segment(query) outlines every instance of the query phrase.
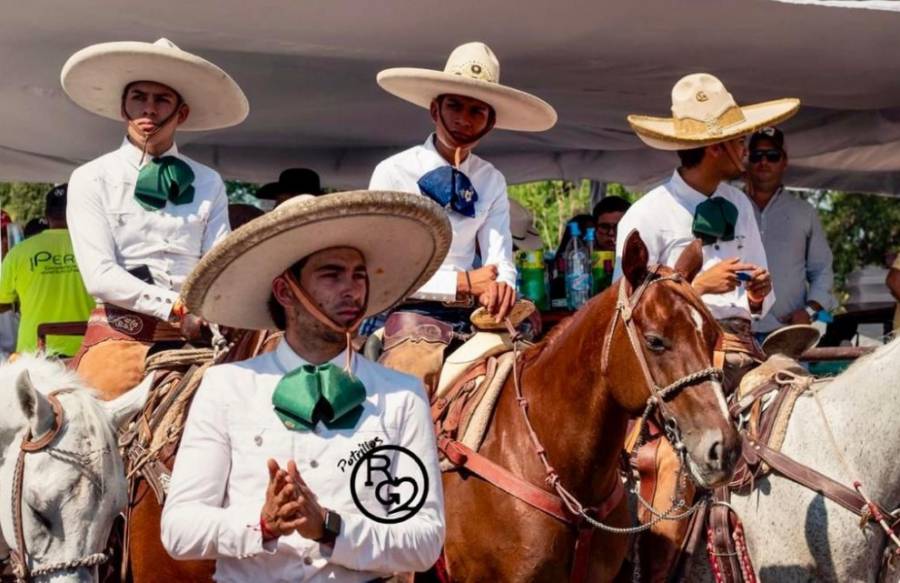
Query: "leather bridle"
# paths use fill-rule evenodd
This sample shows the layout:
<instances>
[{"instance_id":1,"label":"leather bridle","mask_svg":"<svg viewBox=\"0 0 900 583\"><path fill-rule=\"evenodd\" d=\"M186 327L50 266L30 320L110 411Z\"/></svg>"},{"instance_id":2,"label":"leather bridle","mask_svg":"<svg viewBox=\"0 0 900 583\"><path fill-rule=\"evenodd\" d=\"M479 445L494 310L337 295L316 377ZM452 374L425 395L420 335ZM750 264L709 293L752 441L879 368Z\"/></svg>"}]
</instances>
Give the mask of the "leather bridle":
<instances>
[{"instance_id":1,"label":"leather bridle","mask_svg":"<svg viewBox=\"0 0 900 583\"><path fill-rule=\"evenodd\" d=\"M72 389L63 389L48 394L47 398L54 415L53 423L50 429L38 439L33 439L31 428L27 429L21 441L14 472L13 483L12 512L13 526L15 533L16 549L10 551L10 560L17 582L26 582L36 577L83 567L91 567L107 561L109 557L107 553L93 553L77 559L57 563L36 569L30 569L28 565L28 556L24 533L23 508L24 467L27 454L39 452L50 449L50 445L56 440L65 424L65 414L57 395L72 392Z\"/></svg>"},{"instance_id":2,"label":"leather bridle","mask_svg":"<svg viewBox=\"0 0 900 583\"><path fill-rule=\"evenodd\" d=\"M649 395L641 418L643 427L647 428L647 421L653 412L657 412L659 426L663 428L672 446L678 454L682 463L685 463L686 447L681 438L681 433L676 416L671 411L667 403L684 389L702 382L716 380L721 382L725 373L718 367L709 367L686 375L661 388L654 379L641 346L641 341L633 317L633 313L647 289L652 285L668 281L679 283L683 281L683 276L677 273L663 276L658 274L660 266L655 264L650 270L640 286L629 296L626 291L625 281L620 281L616 309L606 334L601 364L601 375L608 371L610 350L618 322L621 320L649 391ZM639 449L646 432L643 430L633 450Z\"/></svg>"}]
</instances>

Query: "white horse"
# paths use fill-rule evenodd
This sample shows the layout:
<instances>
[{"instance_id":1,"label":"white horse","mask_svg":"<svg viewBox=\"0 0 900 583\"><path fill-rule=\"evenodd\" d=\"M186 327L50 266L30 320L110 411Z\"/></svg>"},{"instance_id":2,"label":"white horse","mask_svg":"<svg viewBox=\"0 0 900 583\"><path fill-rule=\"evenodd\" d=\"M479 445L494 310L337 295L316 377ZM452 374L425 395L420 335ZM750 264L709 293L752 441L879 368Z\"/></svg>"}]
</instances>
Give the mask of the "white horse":
<instances>
[{"instance_id":1,"label":"white horse","mask_svg":"<svg viewBox=\"0 0 900 583\"><path fill-rule=\"evenodd\" d=\"M114 519L126 504L126 487L123 464L117 448L116 431L141 406L143 401L130 395L111 402L98 401L81 379L58 362L35 356L24 355L14 362L0 365L0 525L6 545L16 548L16 538L12 509L18 502L13 494L14 473L21 442L28 428L36 440L53 428L54 416L47 394L60 389L75 389L57 396L64 412L64 423L55 438L43 450L25 455L21 503L21 512L28 567L34 581L88 582L97 580L96 562L101 560Z\"/></svg>"},{"instance_id":2,"label":"white horse","mask_svg":"<svg viewBox=\"0 0 900 583\"><path fill-rule=\"evenodd\" d=\"M897 459L900 448L900 338L853 364L847 371L829 382L814 384L815 396L808 394L797 400L781 452L851 488L857 478L870 498L891 511L900 505L900 464ZM743 522L749 551L759 579L764 582L869 582L877 580L887 536L874 523L861 530L856 515L819 495L783 477L771 475L758 481L749 495L732 495L732 505ZM704 542L693 562L689 581L712 581ZM880 573L881 580L897 582L900 572L899 557L890 573ZM835 446L828 435L816 396L833 431Z\"/></svg>"}]
</instances>

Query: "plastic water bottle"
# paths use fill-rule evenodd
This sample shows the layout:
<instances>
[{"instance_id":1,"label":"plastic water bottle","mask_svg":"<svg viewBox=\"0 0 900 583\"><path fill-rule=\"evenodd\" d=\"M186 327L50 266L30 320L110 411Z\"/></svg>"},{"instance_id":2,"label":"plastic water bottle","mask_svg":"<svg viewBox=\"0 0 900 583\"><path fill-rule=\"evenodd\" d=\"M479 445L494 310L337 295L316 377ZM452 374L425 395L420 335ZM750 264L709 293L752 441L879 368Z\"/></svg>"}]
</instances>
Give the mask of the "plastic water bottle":
<instances>
[{"instance_id":1,"label":"plastic water bottle","mask_svg":"<svg viewBox=\"0 0 900 583\"><path fill-rule=\"evenodd\" d=\"M565 250L566 268L565 276L567 305L569 310L577 310L587 302L591 293L591 268L589 251L580 239L580 229L576 222L569 223L570 240Z\"/></svg>"}]
</instances>

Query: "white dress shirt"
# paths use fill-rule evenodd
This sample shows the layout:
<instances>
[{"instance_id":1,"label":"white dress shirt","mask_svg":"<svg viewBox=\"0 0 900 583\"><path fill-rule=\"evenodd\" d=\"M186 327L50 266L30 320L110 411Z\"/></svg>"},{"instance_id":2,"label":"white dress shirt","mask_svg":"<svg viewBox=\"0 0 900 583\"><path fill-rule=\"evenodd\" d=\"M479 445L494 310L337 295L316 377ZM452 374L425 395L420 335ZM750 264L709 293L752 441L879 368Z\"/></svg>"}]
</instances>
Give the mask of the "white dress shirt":
<instances>
[{"instance_id":1,"label":"white dress shirt","mask_svg":"<svg viewBox=\"0 0 900 583\"><path fill-rule=\"evenodd\" d=\"M211 367L205 374L192 404L174 468L162 517L162 542L172 557L183 559L217 559L215 580L230 582L363 582L395 572L423 571L435 564L444 542L443 495L430 410L421 381L355 355L355 375L365 384L368 395L363 416L354 430L330 430L320 423L314 432L288 431L273 410L272 395L282 376L306 363L283 339L274 352L242 362ZM346 464L364 444L379 440L379 445L399 445L412 451L425 465L430 487L423 507L406 521L387 525L368 518L359 511L351 497L350 480L352 468ZM300 475L324 507L340 513L343 527L332 549L294 533L263 544L259 523L268 482L267 459L274 458L283 469L290 458L296 462ZM412 461L401 457L394 477L413 476ZM344 352L331 362L344 367ZM359 495L364 502L374 495L365 491Z\"/></svg>"},{"instance_id":2,"label":"white dress shirt","mask_svg":"<svg viewBox=\"0 0 900 583\"><path fill-rule=\"evenodd\" d=\"M669 181L650 191L631 206L618 224L615 279L622 275L621 260L625 242L631 230L637 230L648 249L650 262L674 267L683 250L695 239L692 229L695 209L709 198L687 184L676 169ZM721 197L733 203L739 211L734 240L703 245L703 265L701 271L705 271L726 259L737 257L743 262L767 268L766 254L760 238L752 205L743 192L726 183L721 183L711 197ZM716 319L741 318L749 320L764 316L775 302L774 292L770 292L764 300L761 312L752 315L744 285L738 285L733 291L721 294L703 294L702 299Z\"/></svg>"},{"instance_id":3,"label":"white dress shirt","mask_svg":"<svg viewBox=\"0 0 900 583\"><path fill-rule=\"evenodd\" d=\"M126 138L119 149L104 155L76 169L71 176L68 187L67 219L76 258L87 290L100 302L108 303L162 319L167 319L184 281L204 253L229 232L227 198L223 181L215 171L179 153L175 145L162 156L172 155L184 160L194 172L194 201L188 204L176 205L168 203L160 210L147 210L133 197L139 169L151 159L148 154L141 165L142 152ZM154 284L146 283L126 271L144 265L148 266Z\"/></svg>"},{"instance_id":4,"label":"white dress shirt","mask_svg":"<svg viewBox=\"0 0 900 583\"><path fill-rule=\"evenodd\" d=\"M439 301L452 301L456 299L458 272L472 270L476 251L476 240L480 249L483 265L497 265L498 280L516 288L516 271L512 251L512 238L509 223L509 204L505 178L493 165L471 153L458 167L470 180L478 195L475 205L475 217L471 218L447 208L453 234L450 249L439 271L412 297L419 299ZM417 181L425 174L448 163L438 152L433 143L434 133L424 143L399 153L379 163L370 180L369 189L397 191L421 194Z\"/></svg>"},{"instance_id":5,"label":"white dress shirt","mask_svg":"<svg viewBox=\"0 0 900 583\"><path fill-rule=\"evenodd\" d=\"M769 263L776 300L770 312L763 318L753 324L753 332L768 333L785 325L784 319L797 310L805 307L809 301L815 301L826 310L832 310L836 304L832 291L834 280L832 265L833 257L816 209L810 204L779 188L762 211L751 201Z\"/></svg>"}]
</instances>

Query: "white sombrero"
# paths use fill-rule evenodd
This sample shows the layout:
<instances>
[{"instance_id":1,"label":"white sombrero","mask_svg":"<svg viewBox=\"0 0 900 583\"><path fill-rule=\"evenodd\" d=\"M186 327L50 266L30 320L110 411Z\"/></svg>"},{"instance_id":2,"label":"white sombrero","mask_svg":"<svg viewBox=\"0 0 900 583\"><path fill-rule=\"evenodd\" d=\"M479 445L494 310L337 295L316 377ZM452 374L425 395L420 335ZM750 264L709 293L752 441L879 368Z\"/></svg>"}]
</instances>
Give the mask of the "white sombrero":
<instances>
[{"instance_id":1,"label":"white sombrero","mask_svg":"<svg viewBox=\"0 0 900 583\"><path fill-rule=\"evenodd\" d=\"M457 47L450 55L443 71L418 68L393 68L382 71L377 75L377 84L390 93L424 108L429 108L433 99L444 94L455 94L475 98L491 105L496 114L495 128L522 131L545 131L554 126L557 120L557 114L553 107L538 97L500 84L500 65L497 58L488 46L480 42L471 42Z\"/></svg>"},{"instance_id":2,"label":"white sombrero","mask_svg":"<svg viewBox=\"0 0 900 583\"><path fill-rule=\"evenodd\" d=\"M78 51L68 59L61 72L61 84L71 99L81 107L106 118L122 120L121 109L123 93L128 84L138 81L150 81L163 84L177 91L190 107L191 113L179 129L188 130L210 130L237 125L247 117L249 110L247 98L236 82L223 70L209 61L180 49L168 39L160 39L153 43L127 41L96 44Z\"/></svg>"},{"instance_id":3,"label":"white sombrero","mask_svg":"<svg viewBox=\"0 0 900 583\"><path fill-rule=\"evenodd\" d=\"M510 198L509 200L510 228L514 245L519 249L525 251L534 251L543 248L543 242L540 236L534 229L534 219L532 213L515 200Z\"/></svg>"},{"instance_id":4,"label":"white sombrero","mask_svg":"<svg viewBox=\"0 0 900 583\"><path fill-rule=\"evenodd\" d=\"M452 233L446 211L426 197L409 193L374 191L353 191L319 196L303 195L290 199L273 211L253 220L230 234L203 257L184 285L182 294L189 311L217 324L247 329L275 329L267 307L272 281L297 261L315 252L334 247L351 247L360 251L365 258L369 281L369 294L366 315L373 315L392 307L420 288L439 268L449 248Z\"/></svg>"},{"instance_id":5,"label":"white sombrero","mask_svg":"<svg viewBox=\"0 0 900 583\"><path fill-rule=\"evenodd\" d=\"M685 76L676 83L672 91L672 118L662 118L638 115L627 115L628 122L642 141L653 148L665 150L683 150L707 146L747 135L764 126L775 125L793 116L799 108L800 100L793 98L787 98L739 107L720 80L708 73L698 73Z\"/></svg>"}]
</instances>

